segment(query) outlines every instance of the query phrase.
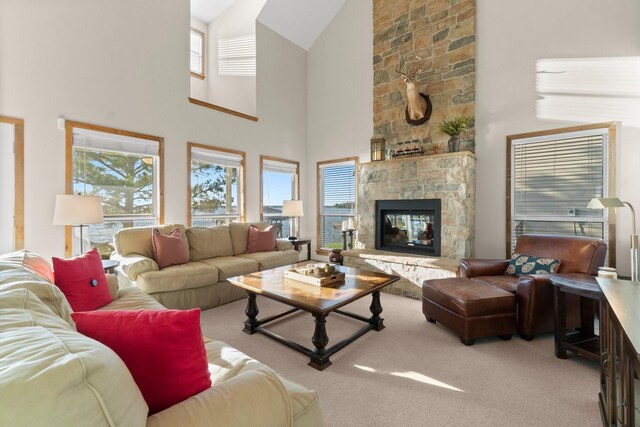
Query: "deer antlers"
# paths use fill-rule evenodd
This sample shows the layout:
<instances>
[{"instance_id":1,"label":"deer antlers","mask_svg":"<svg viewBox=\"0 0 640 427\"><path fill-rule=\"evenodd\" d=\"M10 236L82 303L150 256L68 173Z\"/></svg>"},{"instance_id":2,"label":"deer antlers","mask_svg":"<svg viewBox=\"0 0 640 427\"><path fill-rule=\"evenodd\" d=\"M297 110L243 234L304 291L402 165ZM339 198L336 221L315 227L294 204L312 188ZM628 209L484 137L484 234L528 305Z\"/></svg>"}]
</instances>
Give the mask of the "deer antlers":
<instances>
[{"instance_id":1,"label":"deer antlers","mask_svg":"<svg viewBox=\"0 0 640 427\"><path fill-rule=\"evenodd\" d=\"M409 74L405 72L401 71L401 70L404 66L404 59L401 55L400 60L400 67L396 67L395 70L404 80L406 82L410 81L416 78L421 74L422 70L422 68L418 68L415 72ZM416 54L416 59L420 60L424 59Z\"/></svg>"}]
</instances>

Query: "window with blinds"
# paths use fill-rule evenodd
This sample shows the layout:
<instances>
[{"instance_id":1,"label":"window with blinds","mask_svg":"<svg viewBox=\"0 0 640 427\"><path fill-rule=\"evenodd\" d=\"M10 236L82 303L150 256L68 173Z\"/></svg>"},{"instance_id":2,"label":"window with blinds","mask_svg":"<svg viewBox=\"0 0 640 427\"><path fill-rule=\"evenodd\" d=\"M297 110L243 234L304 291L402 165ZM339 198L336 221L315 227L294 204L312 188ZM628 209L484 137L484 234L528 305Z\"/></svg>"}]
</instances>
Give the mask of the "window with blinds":
<instances>
[{"instance_id":1,"label":"window with blinds","mask_svg":"<svg viewBox=\"0 0 640 427\"><path fill-rule=\"evenodd\" d=\"M190 199L191 226L210 226L227 225L232 222L239 222L243 221L242 200L244 196L243 171L245 160L245 153L227 150L218 149L211 147L190 144L190 188L191 192Z\"/></svg>"},{"instance_id":2,"label":"window with blinds","mask_svg":"<svg viewBox=\"0 0 640 427\"><path fill-rule=\"evenodd\" d=\"M218 40L218 74L229 76L256 76L256 38L254 34L248 36L238 37Z\"/></svg>"},{"instance_id":3,"label":"window with blinds","mask_svg":"<svg viewBox=\"0 0 640 427\"><path fill-rule=\"evenodd\" d=\"M147 139L75 127L72 130L73 157L72 172L72 186L74 194L98 195L102 198L104 217L104 224L89 225L88 239L90 247L97 247L103 255L108 256L113 249L112 244L115 233L122 228L153 225L159 222L160 190L159 166L160 140ZM73 241L72 246L78 245L80 241Z\"/></svg>"},{"instance_id":4,"label":"window with blinds","mask_svg":"<svg viewBox=\"0 0 640 427\"><path fill-rule=\"evenodd\" d=\"M608 216L606 210L587 209L586 207L592 198L608 197L608 128L549 135L512 140L511 151L511 247L512 251L517 238L523 234L553 234L591 237L608 240Z\"/></svg>"},{"instance_id":5,"label":"window with blinds","mask_svg":"<svg viewBox=\"0 0 640 427\"><path fill-rule=\"evenodd\" d=\"M319 225L318 248L322 250L342 249L342 222L355 218L356 212L356 159L346 161L323 162L318 164L318 171L319 213L318 217Z\"/></svg>"},{"instance_id":6,"label":"window with blinds","mask_svg":"<svg viewBox=\"0 0 640 427\"><path fill-rule=\"evenodd\" d=\"M190 69L191 73L198 77L205 78L205 66L204 62L205 54L204 50L205 48L205 34L198 30L191 28L190 39Z\"/></svg>"},{"instance_id":7,"label":"window with blinds","mask_svg":"<svg viewBox=\"0 0 640 427\"><path fill-rule=\"evenodd\" d=\"M270 158L261 155L261 164L262 174L261 178L262 192L262 220L266 221L272 224L276 227L276 233L277 237L286 237L294 235L295 231L299 230L298 223L298 218L285 217L282 215L284 200L298 200L299 162Z\"/></svg>"}]
</instances>

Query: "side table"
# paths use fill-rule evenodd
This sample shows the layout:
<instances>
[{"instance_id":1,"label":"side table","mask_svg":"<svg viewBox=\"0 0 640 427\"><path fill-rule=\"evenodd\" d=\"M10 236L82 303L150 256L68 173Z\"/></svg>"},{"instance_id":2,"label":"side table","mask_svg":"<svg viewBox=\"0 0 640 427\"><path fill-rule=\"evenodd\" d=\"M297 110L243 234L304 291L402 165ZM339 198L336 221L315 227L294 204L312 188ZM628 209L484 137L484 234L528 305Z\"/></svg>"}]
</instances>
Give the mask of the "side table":
<instances>
[{"instance_id":1,"label":"side table","mask_svg":"<svg viewBox=\"0 0 640 427\"><path fill-rule=\"evenodd\" d=\"M114 274L115 272L115 268L119 265L119 261L113 260L102 260L102 265L105 273L108 274Z\"/></svg>"},{"instance_id":2,"label":"side table","mask_svg":"<svg viewBox=\"0 0 640 427\"><path fill-rule=\"evenodd\" d=\"M303 245L307 244L307 260L310 261L311 259L311 239L300 239L292 241L292 242L294 249L300 252Z\"/></svg>"},{"instance_id":3,"label":"side table","mask_svg":"<svg viewBox=\"0 0 640 427\"><path fill-rule=\"evenodd\" d=\"M554 287L554 309L555 331L555 354L557 358L566 359L568 350L588 359L600 361L600 337L594 334L594 301L599 302L603 295L602 291L595 277L585 274L558 274L550 276L550 280ZM581 326L578 332L567 334L565 295L568 294L580 296Z\"/></svg>"}]
</instances>

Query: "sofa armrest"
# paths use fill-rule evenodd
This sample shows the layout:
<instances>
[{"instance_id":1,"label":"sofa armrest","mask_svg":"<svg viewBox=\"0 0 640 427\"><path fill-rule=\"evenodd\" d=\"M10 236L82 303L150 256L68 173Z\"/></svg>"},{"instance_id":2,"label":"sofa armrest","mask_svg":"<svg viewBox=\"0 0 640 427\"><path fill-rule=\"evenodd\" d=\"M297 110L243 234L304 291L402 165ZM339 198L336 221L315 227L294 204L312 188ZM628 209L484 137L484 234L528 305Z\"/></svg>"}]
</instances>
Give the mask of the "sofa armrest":
<instances>
[{"instance_id":1,"label":"sofa armrest","mask_svg":"<svg viewBox=\"0 0 640 427\"><path fill-rule=\"evenodd\" d=\"M200 427L208 427L212 425L231 427L251 426L274 427L292 426L292 411L290 399L284 386L273 372L266 368L261 368L243 372L200 393L159 413L153 415L147 419L147 427L172 427L177 426Z\"/></svg>"},{"instance_id":2,"label":"sofa armrest","mask_svg":"<svg viewBox=\"0 0 640 427\"><path fill-rule=\"evenodd\" d=\"M124 256L122 256L115 253L111 255L111 259L119 261L118 270L122 272L129 280L136 281L138 276L143 273L150 271L158 271L159 269L158 265L153 259L137 254L131 254Z\"/></svg>"},{"instance_id":3,"label":"sofa armrest","mask_svg":"<svg viewBox=\"0 0 640 427\"><path fill-rule=\"evenodd\" d=\"M117 275L113 274L106 274L106 277L110 295L111 295L112 300L116 300L118 297L119 288Z\"/></svg>"},{"instance_id":4,"label":"sofa armrest","mask_svg":"<svg viewBox=\"0 0 640 427\"><path fill-rule=\"evenodd\" d=\"M482 259L462 259L459 264L460 266L460 276L464 278L470 278L480 276L490 276L503 275L509 264L510 260Z\"/></svg>"},{"instance_id":5,"label":"sofa armrest","mask_svg":"<svg viewBox=\"0 0 640 427\"><path fill-rule=\"evenodd\" d=\"M276 239L276 247L278 251L281 251L290 250L294 248L292 242L287 239L281 239Z\"/></svg>"},{"instance_id":6,"label":"sofa armrest","mask_svg":"<svg viewBox=\"0 0 640 427\"><path fill-rule=\"evenodd\" d=\"M521 336L525 338L530 338L540 331L545 331L549 329L553 320L552 314L554 309L553 294L553 286L550 281L550 275L521 275L518 282L516 294L518 307L518 330Z\"/></svg>"}]
</instances>

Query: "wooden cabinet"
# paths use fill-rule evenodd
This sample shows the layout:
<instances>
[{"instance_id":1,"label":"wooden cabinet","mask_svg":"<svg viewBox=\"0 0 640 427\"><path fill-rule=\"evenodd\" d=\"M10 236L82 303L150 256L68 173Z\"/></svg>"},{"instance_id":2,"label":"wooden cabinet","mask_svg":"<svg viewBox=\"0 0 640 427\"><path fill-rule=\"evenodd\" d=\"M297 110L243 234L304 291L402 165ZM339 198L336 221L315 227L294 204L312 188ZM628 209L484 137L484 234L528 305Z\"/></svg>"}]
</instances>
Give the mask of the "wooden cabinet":
<instances>
[{"instance_id":1,"label":"wooden cabinet","mask_svg":"<svg viewBox=\"0 0 640 427\"><path fill-rule=\"evenodd\" d=\"M640 282L604 279L598 278L599 283L603 291L604 297L600 309L600 328L601 366L599 404L603 425L608 426L625 426L640 427L640 356L637 350L640 346Z\"/></svg>"}]
</instances>

